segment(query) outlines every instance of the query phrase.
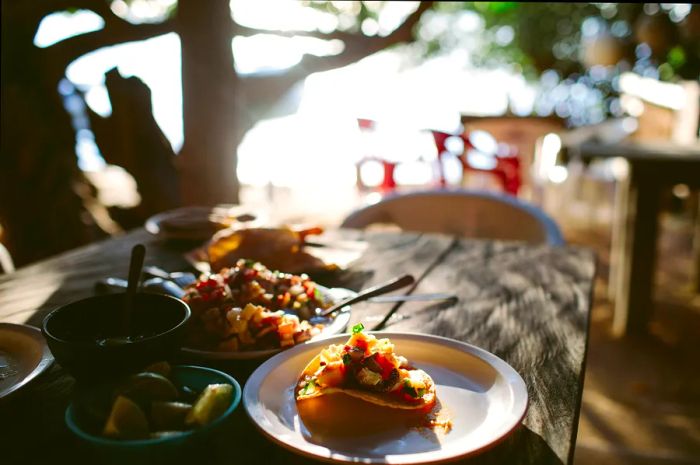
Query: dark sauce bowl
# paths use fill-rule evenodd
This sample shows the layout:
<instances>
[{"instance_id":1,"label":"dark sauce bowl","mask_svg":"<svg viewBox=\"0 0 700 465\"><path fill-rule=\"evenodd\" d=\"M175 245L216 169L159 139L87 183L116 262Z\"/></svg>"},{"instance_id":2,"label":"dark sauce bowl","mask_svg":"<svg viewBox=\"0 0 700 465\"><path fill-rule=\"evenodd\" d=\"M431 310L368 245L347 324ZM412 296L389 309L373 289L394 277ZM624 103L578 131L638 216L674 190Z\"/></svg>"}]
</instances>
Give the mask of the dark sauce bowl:
<instances>
[{"instance_id":1,"label":"dark sauce bowl","mask_svg":"<svg viewBox=\"0 0 700 465\"><path fill-rule=\"evenodd\" d=\"M134 297L130 326L130 338L126 341L123 318L124 294L114 294L91 297L59 307L47 315L43 322L42 331L57 363L79 380L95 380L138 370L153 362L172 359L177 353L182 343L185 326L192 312L186 303L173 297L155 294L137 293Z\"/></svg>"}]
</instances>

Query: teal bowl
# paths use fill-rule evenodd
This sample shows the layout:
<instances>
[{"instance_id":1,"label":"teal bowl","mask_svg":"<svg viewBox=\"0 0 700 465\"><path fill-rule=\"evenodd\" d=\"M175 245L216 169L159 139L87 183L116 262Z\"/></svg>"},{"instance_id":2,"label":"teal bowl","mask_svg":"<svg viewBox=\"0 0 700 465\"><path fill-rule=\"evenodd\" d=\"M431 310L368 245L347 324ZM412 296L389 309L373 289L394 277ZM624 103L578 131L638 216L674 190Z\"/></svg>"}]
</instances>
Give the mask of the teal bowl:
<instances>
[{"instance_id":1,"label":"teal bowl","mask_svg":"<svg viewBox=\"0 0 700 465\"><path fill-rule=\"evenodd\" d=\"M225 383L233 385L233 397L230 405L220 417L205 426L179 434L160 438L133 440L119 440L107 438L97 435L81 417L75 402L68 406L65 415L66 424L72 433L89 446L96 462L108 464L141 464L180 463L189 458L195 459L197 463L205 457L206 446L225 425L240 402L241 390L239 383L231 376L223 372L205 367L181 365L172 366L170 380L179 388L186 386L198 392L202 391L208 384Z\"/></svg>"}]
</instances>

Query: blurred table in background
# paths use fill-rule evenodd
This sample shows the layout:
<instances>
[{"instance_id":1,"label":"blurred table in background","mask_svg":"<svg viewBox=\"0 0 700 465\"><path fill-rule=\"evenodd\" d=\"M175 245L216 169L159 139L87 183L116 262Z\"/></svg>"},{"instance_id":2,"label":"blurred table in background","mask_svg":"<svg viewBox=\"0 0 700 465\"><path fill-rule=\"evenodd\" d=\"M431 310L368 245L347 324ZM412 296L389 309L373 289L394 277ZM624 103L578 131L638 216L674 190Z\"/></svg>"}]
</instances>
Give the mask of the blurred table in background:
<instances>
[{"instance_id":1,"label":"blurred table in background","mask_svg":"<svg viewBox=\"0 0 700 465\"><path fill-rule=\"evenodd\" d=\"M616 186L615 209L611 251L611 263L609 287L614 297L614 313L613 330L617 335L645 332L651 316L658 226L662 191L671 189L675 184L685 184L692 189L700 189L700 144L682 145L667 143L638 143L626 142L613 145L586 143L571 149L571 154L585 159L621 157L626 160L629 168L627 176ZM696 291L700 287L700 223L696 217L694 246Z\"/></svg>"}]
</instances>

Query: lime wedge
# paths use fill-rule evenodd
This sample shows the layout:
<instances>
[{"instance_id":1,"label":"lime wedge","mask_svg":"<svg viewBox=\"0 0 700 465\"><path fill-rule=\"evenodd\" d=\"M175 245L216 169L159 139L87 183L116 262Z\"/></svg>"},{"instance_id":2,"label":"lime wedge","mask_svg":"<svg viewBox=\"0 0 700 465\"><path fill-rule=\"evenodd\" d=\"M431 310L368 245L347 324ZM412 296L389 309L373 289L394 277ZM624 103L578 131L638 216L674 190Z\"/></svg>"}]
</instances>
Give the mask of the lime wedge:
<instances>
[{"instance_id":1,"label":"lime wedge","mask_svg":"<svg viewBox=\"0 0 700 465\"><path fill-rule=\"evenodd\" d=\"M233 388L230 384L211 384L206 387L195 403L192 409L187 416L185 421L188 426L203 426L210 423L222 415L226 409L230 406L232 400Z\"/></svg>"},{"instance_id":2,"label":"lime wedge","mask_svg":"<svg viewBox=\"0 0 700 465\"><path fill-rule=\"evenodd\" d=\"M148 422L144 413L136 403L124 396L118 396L113 405L109 416L103 430L103 435L109 437L121 439L138 439L147 438L149 434Z\"/></svg>"},{"instance_id":3,"label":"lime wedge","mask_svg":"<svg viewBox=\"0 0 700 465\"><path fill-rule=\"evenodd\" d=\"M129 377L118 389L118 394L125 396L143 405L155 401L173 401L177 399L179 395L177 389L170 380L160 374L148 372L142 372Z\"/></svg>"},{"instance_id":4,"label":"lime wedge","mask_svg":"<svg viewBox=\"0 0 700 465\"><path fill-rule=\"evenodd\" d=\"M168 402L156 401L151 404L150 416L151 424L157 431L175 431L185 429L185 418L192 409L192 405L180 402Z\"/></svg>"},{"instance_id":5,"label":"lime wedge","mask_svg":"<svg viewBox=\"0 0 700 465\"><path fill-rule=\"evenodd\" d=\"M160 362L156 362L146 367L143 371L148 372L155 373L163 376L167 378L169 377L171 372L171 368L170 364L166 361L162 361Z\"/></svg>"}]
</instances>

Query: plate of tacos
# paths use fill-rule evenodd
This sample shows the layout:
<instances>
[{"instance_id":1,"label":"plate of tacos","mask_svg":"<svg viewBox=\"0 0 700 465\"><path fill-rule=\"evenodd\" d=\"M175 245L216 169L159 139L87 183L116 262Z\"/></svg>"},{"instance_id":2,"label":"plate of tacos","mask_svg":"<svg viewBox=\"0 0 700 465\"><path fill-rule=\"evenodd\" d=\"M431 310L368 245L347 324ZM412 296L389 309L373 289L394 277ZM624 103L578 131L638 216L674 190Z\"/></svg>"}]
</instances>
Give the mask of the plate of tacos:
<instances>
[{"instance_id":1,"label":"plate of tacos","mask_svg":"<svg viewBox=\"0 0 700 465\"><path fill-rule=\"evenodd\" d=\"M258 429L272 441L299 454L326 461L344 463L356 462L369 463L413 464L442 462L477 454L504 439L520 424L527 410L528 399L526 386L519 374L503 360L480 348L454 340L425 334L381 332L370 333L360 324L353 327L351 332L307 343L276 355L258 367L246 384L243 395L244 409Z\"/></svg>"}]
</instances>

